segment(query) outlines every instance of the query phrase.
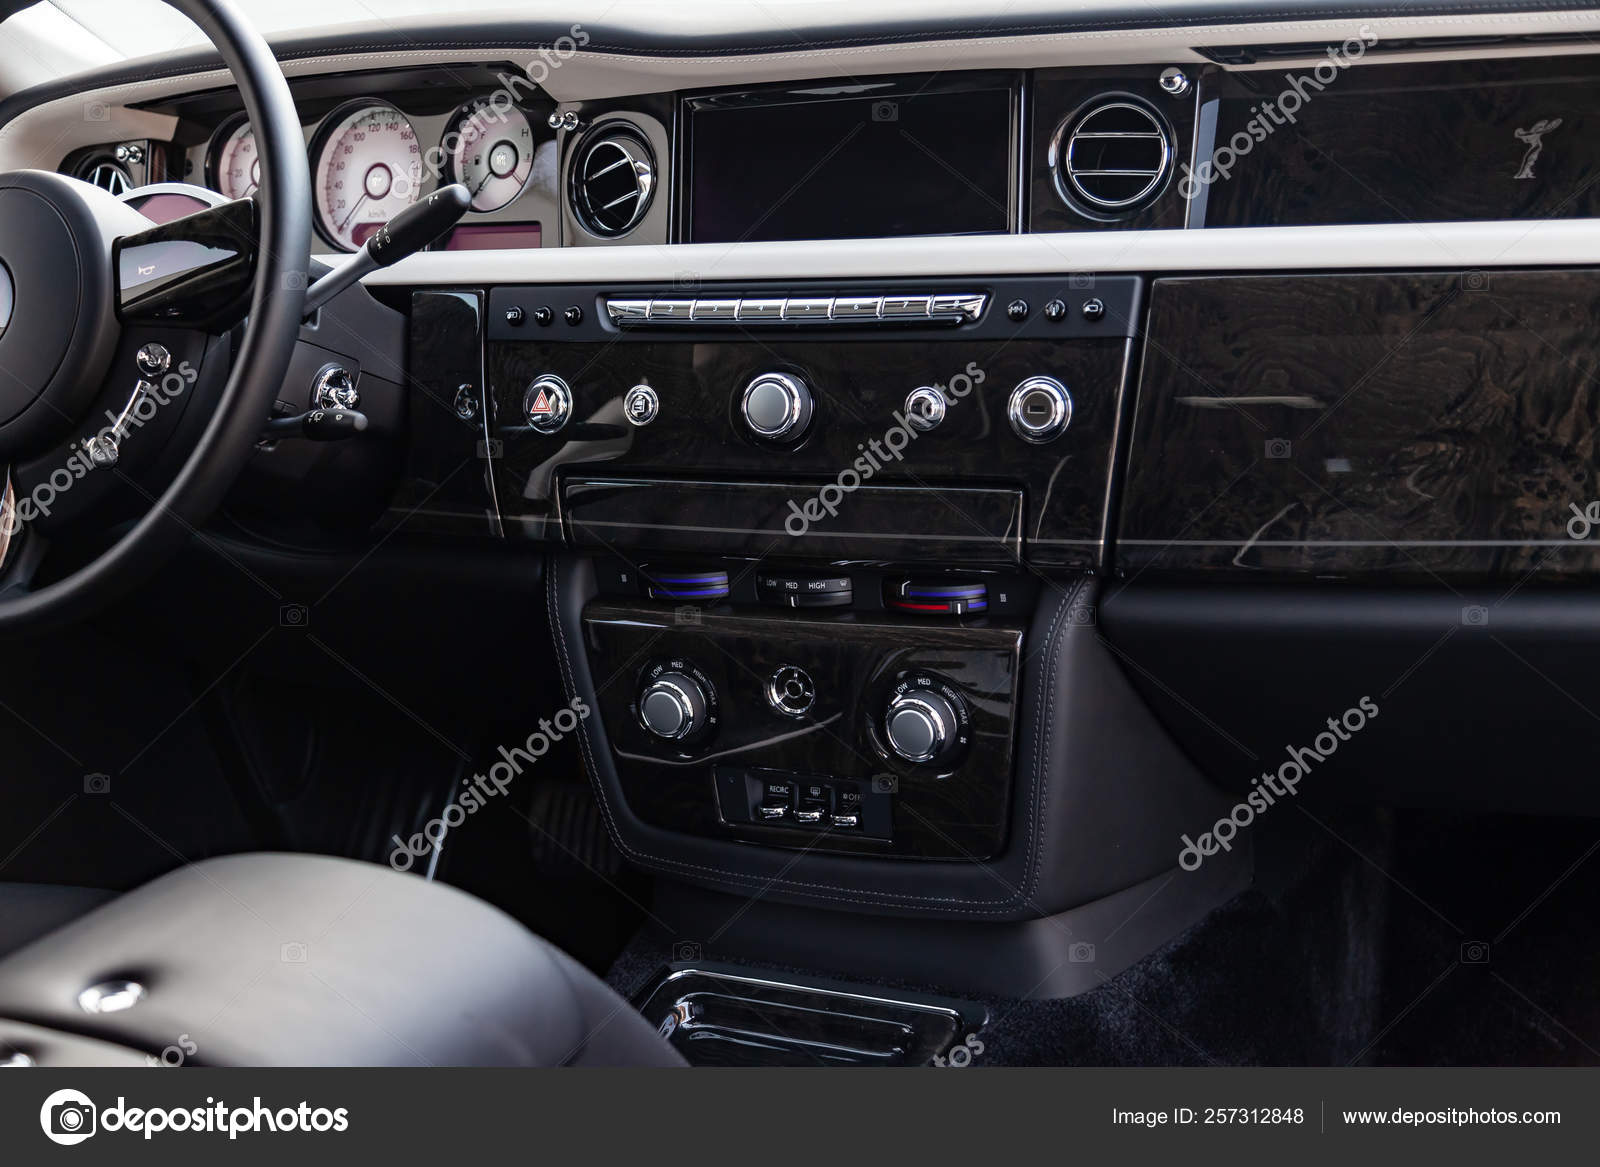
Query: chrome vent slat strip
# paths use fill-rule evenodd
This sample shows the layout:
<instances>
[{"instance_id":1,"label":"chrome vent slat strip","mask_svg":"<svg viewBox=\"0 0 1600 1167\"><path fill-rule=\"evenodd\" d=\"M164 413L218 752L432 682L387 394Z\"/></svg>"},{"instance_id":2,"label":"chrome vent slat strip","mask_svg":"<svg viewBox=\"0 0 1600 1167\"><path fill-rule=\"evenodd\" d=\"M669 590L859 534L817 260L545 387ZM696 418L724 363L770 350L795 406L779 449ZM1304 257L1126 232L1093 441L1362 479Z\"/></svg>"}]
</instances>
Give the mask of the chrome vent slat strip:
<instances>
[{"instance_id":1,"label":"chrome vent slat strip","mask_svg":"<svg viewBox=\"0 0 1600 1167\"><path fill-rule=\"evenodd\" d=\"M615 170L629 165L632 160L625 156L620 158L615 162L596 171L586 172L586 178L592 180L603 176ZM591 153L591 162L593 157Z\"/></svg>"},{"instance_id":2,"label":"chrome vent slat strip","mask_svg":"<svg viewBox=\"0 0 1600 1167\"><path fill-rule=\"evenodd\" d=\"M1136 208L1159 189L1172 168L1173 143L1157 115L1151 110L1133 102L1112 100L1091 109L1078 118L1059 156L1058 186L1063 179L1076 195L1093 207L1108 211L1123 211ZM1154 168L1080 168L1076 165L1078 148L1081 143L1111 141L1159 141L1161 157ZM1083 180L1125 178L1146 179L1145 184L1134 193L1112 197L1114 192L1096 192L1085 185ZM1151 130L1097 130L1090 128L1096 120L1120 114L1141 117L1150 124Z\"/></svg>"},{"instance_id":3,"label":"chrome vent slat strip","mask_svg":"<svg viewBox=\"0 0 1600 1167\"><path fill-rule=\"evenodd\" d=\"M752 323L818 325L838 325L917 322L966 323L978 320L989 302L988 293L893 294L880 296L806 296L700 299L681 297L636 298L632 297L604 298L604 310L612 323L621 327L645 324L715 324Z\"/></svg>"}]
</instances>

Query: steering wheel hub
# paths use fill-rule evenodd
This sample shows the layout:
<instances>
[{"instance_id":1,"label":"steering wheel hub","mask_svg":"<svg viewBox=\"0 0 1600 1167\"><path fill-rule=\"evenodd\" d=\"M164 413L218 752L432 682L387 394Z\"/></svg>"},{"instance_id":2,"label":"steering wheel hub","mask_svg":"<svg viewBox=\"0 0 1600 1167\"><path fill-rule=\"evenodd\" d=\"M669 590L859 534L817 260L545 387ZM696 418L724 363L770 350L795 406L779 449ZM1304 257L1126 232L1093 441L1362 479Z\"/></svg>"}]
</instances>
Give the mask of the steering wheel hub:
<instances>
[{"instance_id":1,"label":"steering wheel hub","mask_svg":"<svg viewBox=\"0 0 1600 1167\"><path fill-rule=\"evenodd\" d=\"M83 418L103 380L118 338L110 242L116 235L149 223L105 192L62 176L36 171L21 171L0 175L0 311L0 461L16 460L38 453L60 440Z\"/></svg>"},{"instance_id":2,"label":"steering wheel hub","mask_svg":"<svg viewBox=\"0 0 1600 1167\"><path fill-rule=\"evenodd\" d=\"M187 458L141 517L95 558L33 588L33 577L47 540L31 543L34 552L0 559L0 634L36 633L51 625L80 618L147 575L191 538L238 476L256 443L290 363L301 330L310 242L310 181L297 110L272 50L229 0L167 0L213 42L237 85L261 152L263 186L251 236L251 293L243 335L228 338L228 378ZM118 242L150 232L152 223L105 191L59 174L27 169L0 175L0 255L9 307L0 339L0 472L30 474L35 463L102 428L90 422L98 398L126 404L138 374L133 350L126 354L127 369L112 366L120 344L139 346L138 328L155 326L121 305L129 334L123 338L115 264ZM203 322L193 321L194 337L209 335ZM28 519L13 509L5 521ZM6 543L18 545L7 525Z\"/></svg>"}]
</instances>

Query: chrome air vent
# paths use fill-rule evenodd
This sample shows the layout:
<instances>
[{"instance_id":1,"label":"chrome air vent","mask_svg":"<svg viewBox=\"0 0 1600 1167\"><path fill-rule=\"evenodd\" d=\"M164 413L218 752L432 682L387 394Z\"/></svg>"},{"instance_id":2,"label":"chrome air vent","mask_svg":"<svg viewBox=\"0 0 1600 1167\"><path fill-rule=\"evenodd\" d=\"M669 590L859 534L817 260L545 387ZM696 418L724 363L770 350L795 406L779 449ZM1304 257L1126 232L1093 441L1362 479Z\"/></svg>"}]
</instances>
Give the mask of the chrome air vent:
<instances>
[{"instance_id":1,"label":"chrome air vent","mask_svg":"<svg viewBox=\"0 0 1600 1167\"><path fill-rule=\"evenodd\" d=\"M95 156L86 160L76 168L77 172L75 176L114 195L121 196L134 187L132 176L125 166L108 156Z\"/></svg>"},{"instance_id":2,"label":"chrome air vent","mask_svg":"<svg viewBox=\"0 0 1600 1167\"><path fill-rule=\"evenodd\" d=\"M641 221L649 206L656 184L654 159L647 143L639 132L625 123L609 123L598 128L589 139L580 144L571 173L571 199L574 212L585 229L598 236L617 237L627 234Z\"/></svg>"},{"instance_id":3,"label":"chrome air vent","mask_svg":"<svg viewBox=\"0 0 1600 1167\"><path fill-rule=\"evenodd\" d=\"M1052 139L1048 157L1060 196L1081 212L1097 218L1118 218L1148 204L1163 191L1172 171L1174 156L1173 135L1165 120L1151 107L1131 96L1109 95L1096 99L1063 122Z\"/></svg>"}]
</instances>

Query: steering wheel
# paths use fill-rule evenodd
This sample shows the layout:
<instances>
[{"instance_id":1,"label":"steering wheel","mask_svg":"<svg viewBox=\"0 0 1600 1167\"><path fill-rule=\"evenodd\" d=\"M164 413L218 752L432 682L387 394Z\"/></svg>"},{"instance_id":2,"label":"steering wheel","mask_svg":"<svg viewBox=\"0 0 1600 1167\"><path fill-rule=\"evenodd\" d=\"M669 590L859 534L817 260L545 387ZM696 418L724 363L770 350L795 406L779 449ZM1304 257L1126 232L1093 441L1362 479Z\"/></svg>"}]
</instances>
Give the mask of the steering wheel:
<instances>
[{"instance_id":1,"label":"steering wheel","mask_svg":"<svg viewBox=\"0 0 1600 1167\"><path fill-rule=\"evenodd\" d=\"M287 371L301 326L311 242L311 187L300 122L286 82L266 41L227 0L166 0L196 23L215 45L237 83L259 147L263 182L254 202L234 203L158 228L103 189L51 172L28 170L0 174L0 465L7 509L0 522L0 633L34 632L80 618L151 574L210 516L243 469ZM88 474L115 470L117 433L105 439L104 403L126 401L129 409L177 371L159 367L141 340L141 330L201 341L234 325L246 310L249 316L216 408L183 465L143 517L99 556L41 587L31 587L28 557L18 553L30 534L8 468L60 455L64 462L45 480L64 493Z\"/></svg>"}]
</instances>

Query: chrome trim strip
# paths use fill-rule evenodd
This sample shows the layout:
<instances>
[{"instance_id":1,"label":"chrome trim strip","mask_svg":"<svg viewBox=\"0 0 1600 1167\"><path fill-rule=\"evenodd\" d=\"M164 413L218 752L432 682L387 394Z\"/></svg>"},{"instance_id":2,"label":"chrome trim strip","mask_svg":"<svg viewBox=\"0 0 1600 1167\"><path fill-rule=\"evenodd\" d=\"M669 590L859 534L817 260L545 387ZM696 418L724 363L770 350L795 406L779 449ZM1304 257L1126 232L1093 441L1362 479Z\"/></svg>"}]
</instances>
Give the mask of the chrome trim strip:
<instances>
[{"instance_id":1,"label":"chrome trim strip","mask_svg":"<svg viewBox=\"0 0 1600 1167\"><path fill-rule=\"evenodd\" d=\"M990 295L980 292L927 294L894 294L879 296L803 296L699 299L686 297L635 298L631 297L603 298L606 316L616 326L695 323L727 324L736 323L854 324L929 321L961 324L979 320L988 304Z\"/></svg>"}]
</instances>

